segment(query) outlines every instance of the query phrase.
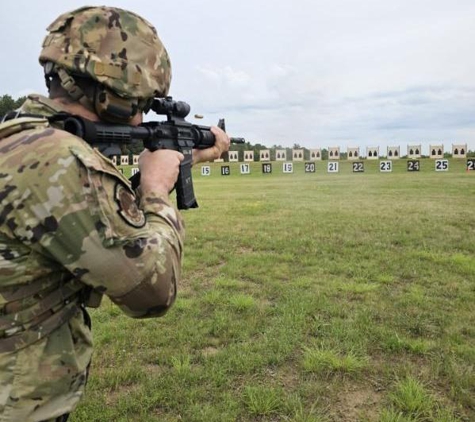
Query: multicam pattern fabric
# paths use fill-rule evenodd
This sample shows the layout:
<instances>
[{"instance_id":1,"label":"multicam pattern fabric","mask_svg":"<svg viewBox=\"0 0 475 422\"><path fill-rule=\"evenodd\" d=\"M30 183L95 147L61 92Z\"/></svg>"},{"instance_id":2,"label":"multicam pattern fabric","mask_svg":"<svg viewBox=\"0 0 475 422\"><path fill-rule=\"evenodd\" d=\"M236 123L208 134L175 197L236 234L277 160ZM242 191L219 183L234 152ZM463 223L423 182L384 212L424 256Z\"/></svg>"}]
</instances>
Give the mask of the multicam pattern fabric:
<instances>
[{"instance_id":1,"label":"multicam pattern fabric","mask_svg":"<svg viewBox=\"0 0 475 422\"><path fill-rule=\"evenodd\" d=\"M134 13L117 8L105 7L84 7L60 16L46 29L51 33L45 37L39 63L52 62L75 74L90 77L102 83L118 94L126 97L141 98L163 97L167 95L171 79L171 65L167 51L160 40L154 27L144 19Z\"/></svg>"},{"instance_id":2,"label":"multicam pattern fabric","mask_svg":"<svg viewBox=\"0 0 475 422\"><path fill-rule=\"evenodd\" d=\"M50 419L72 411L83 394L87 369L92 355L92 339L82 304L89 289L107 295L129 316L140 318L162 316L173 303L179 278L184 230L180 215L165 197L157 196L136 197L128 182L111 162L79 138L49 125L44 119L17 120L0 124L0 422L36 422ZM46 115L58 111L52 101L39 96L30 96L21 111Z\"/></svg>"}]
</instances>

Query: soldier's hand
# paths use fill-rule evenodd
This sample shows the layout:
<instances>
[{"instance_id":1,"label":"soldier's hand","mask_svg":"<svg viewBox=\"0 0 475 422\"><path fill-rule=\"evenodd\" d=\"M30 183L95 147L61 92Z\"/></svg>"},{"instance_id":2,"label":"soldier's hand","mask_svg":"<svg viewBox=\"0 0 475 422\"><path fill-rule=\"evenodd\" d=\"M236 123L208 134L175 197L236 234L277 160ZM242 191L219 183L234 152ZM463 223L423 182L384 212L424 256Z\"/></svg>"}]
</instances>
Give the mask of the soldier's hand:
<instances>
[{"instance_id":1,"label":"soldier's hand","mask_svg":"<svg viewBox=\"0 0 475 422\"><path fill-rule=\"evenodd\" d=\"M212 161L216 159L220 158L223 153L229 150L230 144L230 139L228 135L221 129L213 125L210 129L215 137L215 142L214 146L209 148L203 149L193 149L193 164L201 162Z\"/></svg>"},{"instance_id":2,"label":"soldier's hand","mask_svg":"<svg viewBox=\"0 0 475 422\"><path fill-rule=\"evenodd\" d=\"M140 187L142 194L153 192L168 195L173 188L179 175L179 166L184 157L180 152L164 149L151 152L146 149L140 154L139 161L139 169L141 174L140 181Z\"/></svg>"}]
</instances>

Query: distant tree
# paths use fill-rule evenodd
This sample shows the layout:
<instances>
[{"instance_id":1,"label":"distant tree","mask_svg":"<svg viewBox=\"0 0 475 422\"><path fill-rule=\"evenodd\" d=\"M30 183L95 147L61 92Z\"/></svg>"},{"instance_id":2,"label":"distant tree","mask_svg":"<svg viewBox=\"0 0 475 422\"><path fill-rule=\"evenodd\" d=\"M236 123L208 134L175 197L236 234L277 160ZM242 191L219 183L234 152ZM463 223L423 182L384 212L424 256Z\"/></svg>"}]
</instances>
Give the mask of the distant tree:
<instances>
[{"instance_id":1,"label":"distant tree","mask_svg":"<svg viewBox=\"0 0 475 422\"><path fill-rule=\"evenodd\" d=\"M26 99L24 96L14 100L10 95L6 94L0 97L0 117L4 115L10 111L12 111L20 107Z\"/></svg>"}]
</instances>

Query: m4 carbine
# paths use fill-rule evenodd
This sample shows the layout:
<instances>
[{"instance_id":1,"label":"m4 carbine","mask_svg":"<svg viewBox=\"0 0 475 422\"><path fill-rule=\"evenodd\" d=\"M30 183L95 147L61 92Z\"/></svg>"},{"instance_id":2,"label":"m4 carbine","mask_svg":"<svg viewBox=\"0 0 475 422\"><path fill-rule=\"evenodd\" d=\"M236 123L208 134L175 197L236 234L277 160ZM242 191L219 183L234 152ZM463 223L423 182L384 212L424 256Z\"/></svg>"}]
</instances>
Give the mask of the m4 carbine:
<instances>
[{"instance_id":1,"label":"m4 carbine","mask_svg":"<svg viewBox=\"0 0 475 422\"><path fill-rule=\"evenodd\" d=\"M178 178L175 186L178 209L186 209L198 207L193 188L192 173L192 152L193 148L204 149L212 147L215 143L215 137L208 126L197 125L186 122L185 117L190 113L190 107L186 102L173 100L171 96L163 99L154 99L151 108L156 113L167 117L167 121L158 121L146 122L136 126L93 122L78 116L68 116L63 120L64 130L82 138L87 142L98 149L106 156L119 155L121 151L119 145L133 143L137 141L143 141L144 147L153 152L159 149L169 149L181 152L185 157L181 164ZM141 174L137 173L131 179L132 185L135 189L139 184ZM244 138L230 138L232 143L244 143ZM225 130L224 118L219 120L218 127Z\"/></svg>"}]
</instances>

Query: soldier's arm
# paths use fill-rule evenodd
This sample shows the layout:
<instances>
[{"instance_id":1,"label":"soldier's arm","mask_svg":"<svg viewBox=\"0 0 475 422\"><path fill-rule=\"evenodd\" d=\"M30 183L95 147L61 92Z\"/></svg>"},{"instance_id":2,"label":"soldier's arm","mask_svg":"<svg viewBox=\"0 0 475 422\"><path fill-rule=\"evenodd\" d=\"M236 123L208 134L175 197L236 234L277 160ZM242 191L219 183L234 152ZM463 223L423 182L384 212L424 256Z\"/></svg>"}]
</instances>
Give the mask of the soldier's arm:
<instances>
[{"instance_id":1,"label":"soldier's arm","mask_svg":"<svg viewBox=\"0 0 475 422\"><path fill-rule=\"evenodd\" d=\"M50 186L47 195L55 198L53 205L48 198L36 205L37 213L54 221L51 230L40 235L39 243L43 251L52 259L84 283L109 296L124 312L133 317L149 317L163 315L174 301L180 274L184 229L181 216L170 202L166 193L151 189L142 195L139 202L128 184L112 165L77 142L69 148L73 155L67 158L51 157L51 162L59 162L64 167L48 175Z\"/></svg>"}]
</instances>

